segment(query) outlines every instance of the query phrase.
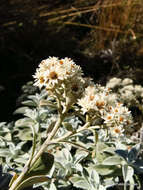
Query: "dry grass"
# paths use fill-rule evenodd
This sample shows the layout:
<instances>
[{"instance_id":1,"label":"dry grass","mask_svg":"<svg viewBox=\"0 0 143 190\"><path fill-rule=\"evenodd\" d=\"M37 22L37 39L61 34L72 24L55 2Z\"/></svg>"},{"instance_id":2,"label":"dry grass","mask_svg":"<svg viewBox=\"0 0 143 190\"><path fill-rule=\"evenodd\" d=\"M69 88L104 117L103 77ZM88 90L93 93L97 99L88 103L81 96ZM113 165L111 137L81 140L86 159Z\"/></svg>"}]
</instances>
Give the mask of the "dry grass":
<instances>
[{"instance_id":1,"label":"dry grass","mask_svg":"<svg viewBox=\"0 0 143 190\"><path fill-rule=\"evenodd\" d=\"M2 15L1 18L5 15L5 19L1 20L1 24L6 32L5 27L10 27L19 25L24 19L24 22L31 22L40 24L43 23L48 23L56 25L59 23L64 27L67 25L72 25L76 27L87 28L91 28L90 32L88 36L90 40L93 44L92 45L96 44L95 48L101 49L105 48L108 43L114 40L133 38L133 39L143 37L143 0L83 0L73 1L72 5L66 0L65 4L56 0L52 3L50 0L46 2L38 1L27 0L23 2L22 0L10 0L8 6L5 2L1 8ZM7 9L8 14L5 14L3 11ZM13 11L11 11L11 7L14 7ZM9 14L12 16L7 16Z\"/></svg>"},{"instance_id":2,"label":"dry grass","mask_svg":"<svg viewBox=\"0 0 143 190\"><path fill-rule=\"evenodd\" d=\"M93 4L88 6L84 6L79 4L67 9L62 9L60 8L56 10L49 12L40 13L40 17L42 18L46 18L46 22L51 23L56 23L58 22L67 25L71 25L90 28L92 29L90 37L93 38L93 42L95 40L96 44L96 48L101 49L105 48L107 43L115 40L131 38L135 39L138 37L142 37L143 23L142 24L143 16L143 0L98 0L97 2ZM89 15L86 20L84 24L80 21L81 17L86 17L87 13Z\"/></svg>"}]
</instances>

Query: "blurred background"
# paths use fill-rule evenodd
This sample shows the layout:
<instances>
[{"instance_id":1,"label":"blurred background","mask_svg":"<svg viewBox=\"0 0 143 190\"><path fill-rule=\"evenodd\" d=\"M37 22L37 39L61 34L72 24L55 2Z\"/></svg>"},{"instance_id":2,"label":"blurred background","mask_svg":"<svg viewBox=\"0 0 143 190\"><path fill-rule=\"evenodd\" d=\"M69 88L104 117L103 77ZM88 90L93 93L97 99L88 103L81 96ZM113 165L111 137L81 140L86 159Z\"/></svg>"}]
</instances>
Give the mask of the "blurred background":
<instances>
[{"instance_id":1,"label":"blurred background","mask_svg":"<svg viewBox=\"0 0 143 190\"><path fill-rule=\"evenodd\" d=\"M46 59L49 56L56 56L61 58L70 57L83 68L85 75L94 78L94 81L98 83L105 84L107 80L114 76L123 78L128 77L132 78L137 84L143 84L143 0L53 0L1 0L0 3L0 104L1 108L0 121L11 121L14 117L12 113L19 104L18 98L22 92L21 87L29 81L33 80L32 75L42 59Z\"/></svg>"}]
</instances>

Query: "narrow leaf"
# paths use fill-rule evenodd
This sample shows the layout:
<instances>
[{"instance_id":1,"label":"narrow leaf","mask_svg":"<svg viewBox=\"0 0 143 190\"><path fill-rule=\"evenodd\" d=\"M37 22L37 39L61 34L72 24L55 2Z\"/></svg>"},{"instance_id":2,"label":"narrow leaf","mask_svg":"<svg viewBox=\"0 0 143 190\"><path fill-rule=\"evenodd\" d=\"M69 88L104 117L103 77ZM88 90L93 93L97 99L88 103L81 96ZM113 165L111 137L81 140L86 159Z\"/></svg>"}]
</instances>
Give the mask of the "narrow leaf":
<instances>
[{"instance_id":1,"label":"narrow leaf","mask_svg":"<svg viewBox=\"0 0 143 190\"><path fill-rule=\"evenodd\" d=\"M21 190L34 184L43 182L50 181L50 178L46 176L40 175L38 176L33 176L23 181L16 189L17 190Z\"/></svg>"}]
</instances>

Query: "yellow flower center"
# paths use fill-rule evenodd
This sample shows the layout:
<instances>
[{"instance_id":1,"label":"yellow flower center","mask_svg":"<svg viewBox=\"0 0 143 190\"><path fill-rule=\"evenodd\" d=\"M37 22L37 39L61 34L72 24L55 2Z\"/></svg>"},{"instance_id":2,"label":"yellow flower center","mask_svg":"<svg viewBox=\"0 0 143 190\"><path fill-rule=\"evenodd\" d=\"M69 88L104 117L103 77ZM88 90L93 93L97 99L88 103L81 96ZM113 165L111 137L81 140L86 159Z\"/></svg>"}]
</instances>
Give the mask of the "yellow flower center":
<instances>
[{"instance_id":1,"label":"yellow flower center","mask_svg":"<svg viewBox=\"0 0 143 190\"><path fill-rule=\"evenodd\" d=\"M115 131L115 133L120 133L120 129L117 128L113 131Z\"/></svg>"},{"instance_id":2,"label":"yellow flower center","mask_svg":"<svg viewBox=\"0 0 143 190\"><path fill-rule=\"evenodd\" d=\"M99 102L98 100L96 103L96 106L100 109L102 109L105 104L104 101Z\"/></svg>"},{"instance_id":3,"label":"yellow flower center","mask_svg":"<svg viewBox=\"0 0 143 190\"><path fill-rule=\"evenodd\" d=\"M110 116L107 117L108 121L109 120L113 118Z\"/></svg>"},{"instance_id":4,"label":"yellow flower center","mask_svg":"<svg viewBox=\"0 0 143 190\"><path fill-rule=\"evenodd\" d=\"M123 122L122 121L125 119L121 116L120 116L119 121Z\"/></svg>"},{"instance_id":5,"label":"yellow flower center","mask_svg":"<svg viewBox=\"0 0 143 190\"><path fill-rule=\"evenodd\" d=\"M44 83L44 78L42 77L39 78L41 84Z\"/></svg>"},{"instance_id":6,"label":"yellow flower center","mask_svg":"<svg viewBox=\"0 0 143 190\"><path fill-rule=\"evenodd\" d=\"M61 60L58 62L62 65L63 65L63 61Z\"/></svg>"},{"instance_id":7,"label":"yellow flower center","mask_svg":"<svg viewBox=\"0 0 143 190\"><path fill-rule=\"evenodd\" d=\"M94 95L91 94L89 98L91 101L94 99Z\"/></svg>"}]
</instances>

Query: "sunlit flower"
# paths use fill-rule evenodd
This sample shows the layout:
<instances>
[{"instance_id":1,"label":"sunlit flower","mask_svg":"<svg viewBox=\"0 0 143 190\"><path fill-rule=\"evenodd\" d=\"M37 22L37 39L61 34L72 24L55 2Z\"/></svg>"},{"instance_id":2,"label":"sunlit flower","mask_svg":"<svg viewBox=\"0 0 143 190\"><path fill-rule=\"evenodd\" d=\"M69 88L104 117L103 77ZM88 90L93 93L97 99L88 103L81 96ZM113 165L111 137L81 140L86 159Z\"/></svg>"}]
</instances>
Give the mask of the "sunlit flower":
<instances>
[{"instance_id":1,"label":"sunlit flower","mask_svg":"<svg viewBox=\"0 0 143 190\"><path fill-rule=\"evenodd\" d=\"M83 113L90 112L97 112L95 113L99 112L99 114L104 110L107 104L108 100L109 90L99 85L95 85L97 86L89 86L85 89L85 93L83 97L82 98L78 100L78 104L80 105L83 112Z\"/></svg>"},{"instance_id":2,"label":"sunlit flower","mask_svg":"<svg viewBox=\"0 0 143 190\"><path fill-rule=\"evenodd\" d=\"M107 84L106 87L111 88L115 88L115 87L120 85L121 83L121 79L119 78L113 77L115 78L111 78Z\"/></svg>"},{"instance_id":3,"label":"sunlit flower","mask_svg":"<svg viewBox=\"0 0 143 190\"><path fill-rule=\"evenodd\" d=\"M132 122L132 117L131 112L128 110L129 109L122 104L123 103L115 102L116 103L112 106L107 106L107 109L104 110L102 117L104 120L104 122L107 126L112 127L117 125L121 125L125 127L129 126Z\"/></svg>"},{"instance_id":4,"label":"sunlit flower","mask_svg":"<svg viewBox=\"0 0 143 190\"><path fill-rule=\"evenodd\" d=\"M133 80L129 78L126 78L122 80L122 84L123 86L128 85L133 83Z\"/></svg>"},{"instance_id":5,"label":"sunlit flower","mask_svg":"<svg viewBox=\"0 0 143 190\"><path fill-rule=\"evenodd\" d=\"M38 86L40 88L44 86L45 84L45 80L42 72L40 72L37 68L35 75L32 76L36 79L35 86Z\"/></svg>"},{"instance_id":6,"label":"sunlit flower","mask_svg":"<svg viewBox=\"0 0 143 190\"><path fill-rule=\"evenodd\" d=\"M68 80L74 80L74 78L78 79L76 78L82 77L82 72L81 67L77 65L69 58L59 59L56 57L49 57L48 59L44 60L39 64L39 68L36 71L35 76L34 74L35 81L35 85L40 87L40 88L44 86L47 89L51 89L57 87L58 87L64 82L68 82Z\"/></svg>"},{"instance_id":7,"label":"sunlit flower","mask_svg":"<svg viewBox=\"0 0 143 190\"><path fill-rule=\"evenodd\" d=\"M119 136L123 136L124 134L124 129L122 125L118 125L120 126L116 126L112 128L110 128L111 134L112 136L118 138Z\"/></svg>"},{"instance_id":8,"label":"sunlit flower","mask_svg":"<svg viewBox=\"0 0 143 190\"><path fill-rule=\"evenodd\" d=\"M84 113L91 111L93 111L95 107L95 101L94 103L95 95L95 91L96 93L95 88L94 86L90 86L85 89L85 93L83 97L82 98L78 100L78 104L80 105L83 112Z\"/></svg>"}]
</instances>

